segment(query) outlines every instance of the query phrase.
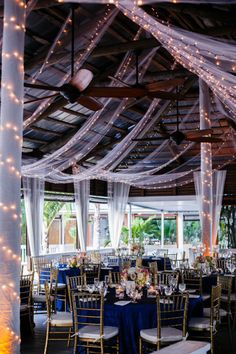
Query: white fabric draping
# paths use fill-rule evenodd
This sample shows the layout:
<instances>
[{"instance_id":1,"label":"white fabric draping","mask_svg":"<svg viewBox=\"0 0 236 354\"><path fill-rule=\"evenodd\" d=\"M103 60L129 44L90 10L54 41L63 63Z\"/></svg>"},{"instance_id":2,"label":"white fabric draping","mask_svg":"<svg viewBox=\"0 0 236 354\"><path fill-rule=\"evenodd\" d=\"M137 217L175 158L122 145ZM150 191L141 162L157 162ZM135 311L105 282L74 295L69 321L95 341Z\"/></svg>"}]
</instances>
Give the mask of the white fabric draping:
<instances>
[{"instance_id":1,"label":"white fabric draping","mask_svg":"<svg viewBox=\"0 0 236 354\"><path fill-rule=\"evenodd\" d=\"M87 241L87 233L88 219L89 205L90 185L90 181L86 180L82 181L75 181L74 184L75 205L76 213L77 225L80 248L81 251L86 251Z\"/></svg>"},{"instance_id":2,"label":"white fabric draping","mask_svg":"<svg viewBox=\"0 0 236 354\"><path fill-rule=\"evenodd\" d=\"M209 209L210 215L207 215L209 217L211 226L211 250L212 252L212 247L216 245L217 239L217 235L221 210L222 205L222 201L226 176L226 170L218 171L213 172L212 177L212 182L211 195L212 197L204 195L203 187L202 176L201 172L194 172L194 180L196 195L197 202L198 206L201 228L203 227L203 220L206 216L204 212L204 203L206 203L206 200L210 201L210 207Z\"/></svg>"},{"instance_id":3,"label":"white fabric draping","mask_svg":"<svg viewBox=\"0 0 236 354\"><path fill-rule=\"evenodd\" d=\"M31 254L31 256L39 256L42 252L43 228L43 220L44 198L44 186L45 184L43 179L26 177L23 177L23 181L24 197L26 217L27 229L27 233Z\"/></svg>"},{"instance_id":4,"label":"white fabric draping","mask_svg":"<svg viewBox=\"0 0 236 354\"><path fill-rule=\"evenodd\" d=\"M126 209L129 193L130 186L124 183L116 182L109 182L108 185L108 217L110 237L112 246L114 249L118 249L121 234L121 230L123 225L124 217Z\"/></svg>"},{"instance_id":5,"label":"white fabric draping","mask_svg":"<svg viewBox=\"0 0 236 354\"><path fill-rule=\"evenodd\" d=\"M133 184L144 188L149 184L150 180L145 177L141 180L141 174L151 175L164 166L155 168L147 168L145 171L138 174L128 168L123 174L109 172L116 167L119 162L123 160L136 144L132 139L138 136L141 137L146 131L150 130L154 123L170 102L163 103L156 100L152 104L144 117L136 126L105 158L100 160L96 166L89 168L78 175L71 177L70 175L63 173L63 170L78 161L90 151L102 138L121 111L126 107L122 104L117 108L112 106L111 118L106 126L98 113L91 117L79 131L63 148L29 167L23 166L23 174L32 176L34 174L44 176L48 181L58 183L68 183L75 179L81 180L93 177L116 181L116 180L123 181L130 180L127 183ZM236 95L235 90L236 78L232 73L234 70L234 60L236 52L235 46L229 42L222 41L206 36L197 34L177 28L166 26L158 22L158 20L150 16L142 9L138 7L141 3L129 0L123 1L116 1L115 4L124 14L158 39L163 45L173 56L178 61L189 70L201 77L205 80L217 96L222 100L229 111L233 116L236 111ZM89 141L78 149L78 144L82 144L85 137L89 137ZM161 148L168 147L166 141ZM105 3L107 2L98 0L97 3ZM152 177L153 185L155 185L155 178ZM95 133L99 125L99 134ZM156 177L157 184L160 177ZM154 110L159 110L157 114ZM98 123L96 127L94 123ZM175 176L179 179L179 175Z\"/></svg>"},{"instance_id":6,"label":"white fabric draping","mask_svg":"<svg viewBox=\"0 0 236 354\"><path fill-rule=\"evenodd\" d=\"M226 176L226 172L225 170L221 170L213 173L212 180L213 184L212 199L212 240L213 247L217 242L217 235L220 217L221 212L223 195L225 183Z\"/></svg>"},{"instance_id":7,"label":"white fabric draping","mask_svg":"<svg viewBox=\"0 0 236 354\"><path fill-rule=\"evenodd\" d=\"M20 270L21 218L20 195L21 181L20 177L21 165L21 148L23 117L23 105L24 51L25 10L24 1L6 0L4 2L3 39L1 69L1 103L0 126L0 246L0 353L5 354L20 354L20 307L19 294Z\"/></svg>"}]
</instances>

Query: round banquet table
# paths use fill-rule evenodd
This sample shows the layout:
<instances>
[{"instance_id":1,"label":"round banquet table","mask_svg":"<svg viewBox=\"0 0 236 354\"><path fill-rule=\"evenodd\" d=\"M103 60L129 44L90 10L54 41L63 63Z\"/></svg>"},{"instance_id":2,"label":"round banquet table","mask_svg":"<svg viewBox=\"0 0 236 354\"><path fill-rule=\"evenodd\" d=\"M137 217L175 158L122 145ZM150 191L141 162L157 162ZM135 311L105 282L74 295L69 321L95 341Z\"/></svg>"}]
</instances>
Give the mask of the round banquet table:
<instances>
[{"instance_id":1,"label":"round banquet table","mask_svg":"<svg viewBox=\"0 0 236 354\"><path fill-rule=\"evenodd\" d=\"M148 301L137 303L130 303L124 306L120 306L113 303L109 303L105 302L104 309L104 325L115 326L119 328L120 348L120 354L138 354L138 343L140 330L143 329L153 328L157 326L157 314L156 303L155 299L146 300ZM188 314L188 318L194 317L202 315L203 306L203 302L200 296L189 299Z\"/></svg>"}]
</instances>

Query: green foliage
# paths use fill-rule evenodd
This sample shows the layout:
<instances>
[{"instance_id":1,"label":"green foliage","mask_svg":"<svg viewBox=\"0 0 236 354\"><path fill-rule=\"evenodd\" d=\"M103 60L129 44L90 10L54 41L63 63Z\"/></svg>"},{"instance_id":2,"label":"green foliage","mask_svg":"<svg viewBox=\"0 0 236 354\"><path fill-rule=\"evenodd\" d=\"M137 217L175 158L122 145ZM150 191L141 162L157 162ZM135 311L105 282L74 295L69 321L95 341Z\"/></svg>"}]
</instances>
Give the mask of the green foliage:
<instances>
[{"instance_id":1,"label":"green foliage","mask_svg":"<svg viewBox=\"0 0 236 354\"><path fill-rule=\"evenodd\" d=\"M52 223L56 216L63 206L64 206L65 202L53 201L45 201L44 204L44 224L46 228L48 231Z\"/></svg>"},{"instance_id":2,"label":"green foliage","mask_svg":"<svg viewBox=\"0 0 236 354\"><path fill-rule=\"evenodd\" d=\"M183 229L184 237L184 243L190 243L193 245L195 245L201 241L201 232L200 221L196 220L190 220L188 221L184 221L184 231Z\"/></svg>"}]
</instances>

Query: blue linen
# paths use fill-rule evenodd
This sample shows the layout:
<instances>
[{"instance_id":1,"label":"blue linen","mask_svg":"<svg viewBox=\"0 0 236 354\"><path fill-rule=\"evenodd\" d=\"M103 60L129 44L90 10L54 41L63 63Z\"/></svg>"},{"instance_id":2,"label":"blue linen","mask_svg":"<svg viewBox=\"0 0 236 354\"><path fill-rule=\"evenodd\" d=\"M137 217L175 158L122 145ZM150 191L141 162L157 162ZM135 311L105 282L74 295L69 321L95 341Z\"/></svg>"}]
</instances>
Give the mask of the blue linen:
<instances>
[{"instance_id":1,"label":"blue linen","mask_svg":"<svg viewBox=\"0 0 236 354\"><path fill-rule=\"evenodd\" d=\"M157 326L157 316L156 303L144 303L130 304L123 306L118 306L114 304L105 304L104 309L104 325L115 326L119 328L120 346L120 354L138 354L138 343L140 330L143 329L153 328ZM197 298L189 299L188 315L189 318L195 316L201 316L202 314L203 302L201 297Z\"/></svg>"}]
</instances>

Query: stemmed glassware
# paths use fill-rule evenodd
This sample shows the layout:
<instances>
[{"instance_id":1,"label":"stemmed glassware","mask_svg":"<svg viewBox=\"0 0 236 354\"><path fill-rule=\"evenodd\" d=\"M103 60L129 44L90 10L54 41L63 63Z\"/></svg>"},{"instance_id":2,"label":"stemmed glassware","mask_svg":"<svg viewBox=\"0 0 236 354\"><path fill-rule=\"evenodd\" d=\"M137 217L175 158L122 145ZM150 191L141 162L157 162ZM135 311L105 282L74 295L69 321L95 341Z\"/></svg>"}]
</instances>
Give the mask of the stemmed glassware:
<instances>
[{"instance_id":1,"label":"stemmed glassware","mask_svg":"<svg viewBox=\"0 0 236 354\"><path fill-rule=\"evenodd\" d=\"M166 296L170 296L171 295L173 291L172 286L167 286L164 288L165 294Z\"/></svg>"},{"instance_id":2,"label":"stemmed glassware","mask_svg":"<svg viewBox=\"0 0 236 354\"><path fill-rule=\"evenodd\" d=\"M182 294L186 289L186 284L184 283L179 283L179 290Z\"/></svg>"}]
</instances>

